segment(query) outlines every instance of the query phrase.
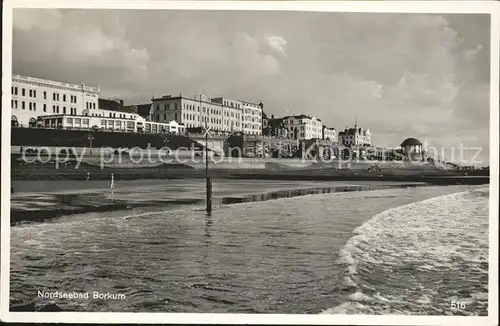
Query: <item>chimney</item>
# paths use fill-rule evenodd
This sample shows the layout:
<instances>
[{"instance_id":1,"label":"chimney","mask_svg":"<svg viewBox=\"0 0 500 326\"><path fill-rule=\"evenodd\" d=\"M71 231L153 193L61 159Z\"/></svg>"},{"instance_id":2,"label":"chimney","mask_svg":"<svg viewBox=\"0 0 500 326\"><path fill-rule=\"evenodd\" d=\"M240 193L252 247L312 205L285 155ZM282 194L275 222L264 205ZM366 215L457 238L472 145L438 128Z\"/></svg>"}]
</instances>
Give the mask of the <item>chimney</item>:
<instances>
[{"instance_id":1,"label":"chimney","mask_svg":"<svg viewBox=\"0 0 500 326\"><path fill-rule=\"evenodd\" d=\"M124 103L123 100L118 101L120 102L120 108L122 111L124 107Z\"/></svg>"}]
</instances>

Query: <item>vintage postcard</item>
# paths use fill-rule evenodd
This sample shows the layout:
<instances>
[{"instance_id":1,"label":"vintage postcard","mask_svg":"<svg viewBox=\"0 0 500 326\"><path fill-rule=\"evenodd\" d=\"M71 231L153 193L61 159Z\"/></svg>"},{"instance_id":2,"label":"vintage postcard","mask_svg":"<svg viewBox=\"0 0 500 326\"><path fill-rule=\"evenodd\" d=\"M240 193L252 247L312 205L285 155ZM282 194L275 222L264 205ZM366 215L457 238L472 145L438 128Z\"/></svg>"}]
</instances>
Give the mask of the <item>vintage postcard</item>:
<instances>
[{"instance_id":1,"label":"vintage postcard","mask_svg":"<svg viewBox=\"0 0 500 326\"><path fill-rule=\"evenodd\" d=\"M498 319L499 3L492 1L434 2L372 1L333 2L280 1L6 1L3 12L1 321L136 323L469 325L494 325Z\"/></svg>"}]
</instances>

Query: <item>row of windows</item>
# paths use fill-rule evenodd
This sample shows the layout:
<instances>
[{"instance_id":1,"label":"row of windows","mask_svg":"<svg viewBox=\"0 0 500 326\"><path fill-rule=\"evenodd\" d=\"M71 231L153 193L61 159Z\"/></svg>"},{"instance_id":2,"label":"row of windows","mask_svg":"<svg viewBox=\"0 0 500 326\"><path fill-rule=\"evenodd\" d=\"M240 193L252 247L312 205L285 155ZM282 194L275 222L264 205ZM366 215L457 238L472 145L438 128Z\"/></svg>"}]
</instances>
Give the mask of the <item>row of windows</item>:
<instances>
[{"instance_id":1,"label":"row of windows","mask_svg":"<svg viewBox=\"0 0 500 326\"><path fill-rule=\"evenodd\" d=\"M202 107L202 108L201 112L205 113L209 112L210 114L219 115L223 115L228 117L230 116L234 118L235 117L239 119L241 114L233 112L229 115L229 112L223 111L218 109ZM196 106L191 104L186 104L182 107L187 110L200 112L200 106ZM164 104L163 106L164 110L170 110L170 104ZM177 103L173 103L172 109L176 110L178 109L178 105ZM160 104L156 104L156 110L160 112Z\"/></svg>"},{"instance_id":2,"label":"row of windows","mask_svg":"<svg viewBox=\"0 0 500 326\"><path fill-rule=\"evenodd\" d=\"M240 108L240 104L239 103L235 103L230 101L224 101L224 106L232 107L235 108L239 109Z\"/></svg>"},{"instance_id":3,"label":"row of windows","mask_svg":"<svg viewBox=\"0 0 500 326\"><path fill-rule=\"evenodd\" d=\"M25 101L21 101L21 109L24 109L23 110L27 108L32 111L36 111L36 103L34 102L28 102L27 106ZM11 100L11 105L13 109L18 109L18 101L16 100ZM59 113L59 106L57 105L53 105L53 113ZM77 110L77 108L75 108L72 107L68 109L71 114L76 114ZM43 112L47 112L47 104L43 104ZM66 107L63 107L63 113L66 113L67 109Z\"/></svg>"},{"instance_id":4,"label":"row of windows","mask_svg":"<svg viewBox=\"0 0 500 326\"><path fill-rule=\"evenodd\" d=\"M165 111L166 110L170 110L170 104L168 103L163 105ZM172 109L173 108L175 110L179 109L178 108L178 103L173 103ZM159 111L160 111L160 104L157 104L156 106L156 110Z\"/></svg>"},{"instance_id":5,"label":"row of windows","mask_svg":"<svg viewBox=\"0 0 500 326\"><path fill-rule=\"evenodd\" d=\"M314 126L323 126L323 124L319 121L317 121L309 119L299 119L297 120L291 119L287 120L284 120L284 123L287 124L311 124Z\"/></svg>"},{"instance_id":6,"label":"row of windows","mask_svg":"<svg viewBox=\"0 0 500 326\"><path fill-rule=\"evenodd\" d=\"M253 115L258 116L262 115L261 114L261 111L257 110L250 109L246 109L245 108L244 113Z\"/></svg>"},{"instance_id":7,"label":"row of windows","mask_svg":"<svg viewBox=\"0 0 500 326\"><path fill-rule=\"evenodd\" d=\"M247 124L243 124L243 127L246 129L251 129L258 130L262 128L258 125Z\"/></svg>"},{"instance_id":8,"label":"row of windows","mask_svg":"<svg viewBox=\"0 0 500 326\"><path fill-rule=\"evenodd\" d=\"M37 97L36 92L36 90L29 89L27 94L25 87L24 89L23 87L21 90L21 96L27 96L31 98L35 98ZM61 98L59 93L53 92L52 96L52 100L55 101L60 101ZM77 103L77 96L73 95L70 95L70 103ZM11 87L11 93L14 95L18 95L18 87ZM67 99L66 94L62 94L62 102L66 102ZM43 99L47 100L47 92L43 90Z\"/></svg>"},{"instance_id":9,"label":"row of windows","mask_svg":"<svg viewBox=\"0 0 500 326\"><path fill-rule=\"evenodd\" d=\"M243 119L243 121L249 121L258 123L262 121L261 119L256 117L244 116Z\"/></svg>"},{"instance_id":10,"label":"row of windows","mask_svg":"<svg viewBox=\"0 0 500 326\"><path fill-rule=\"evenodd\" d=\"M94 102L86 102L86 109L96 109L96 103Z\"/></svg>"},{"instance_id":11,"label":"row of windows","mask_svg":"<svg viewBox=\"0 0 500 326\"><path fill-rule=\"evenodd\" d=\"M53 105L52 110L53 110L53 114L54 113L60 114L59 113L65 114L76 115L77 113L77 108L71 107L68 108L64 106L63 108L62 106L62 113L60 110L60 106L58 105ZM46 108L44 104L44 112L46 112Z\"/></svg>"}]
</instances>

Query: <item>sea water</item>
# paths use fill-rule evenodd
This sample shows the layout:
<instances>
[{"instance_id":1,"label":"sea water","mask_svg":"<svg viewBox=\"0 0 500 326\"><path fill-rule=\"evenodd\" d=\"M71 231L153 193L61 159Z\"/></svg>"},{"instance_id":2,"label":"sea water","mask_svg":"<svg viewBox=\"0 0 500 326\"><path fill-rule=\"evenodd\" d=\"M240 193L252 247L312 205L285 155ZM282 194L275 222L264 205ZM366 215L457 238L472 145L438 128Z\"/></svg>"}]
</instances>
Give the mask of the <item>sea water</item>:
<instances>
[{"instance_id":1,"label":"sea water","mask_svg":"<svg viewBox=\"0 0 500 326\"><path fill-rule=\"evenodd\" d=\"M149 211L145 208L129 211L91 213L64 217L48 222L19 225L11 227L10 307L22 306L37 310L52 303L65 310L86 311L140 312L351 313L383 314L388 313L435 314L485 314L487 305L488 247L488 191L466 186L450 186L383 190L317 195L216 207L210 216L196 208ZM38 291L53 292L101 293L120 296L121 300L91 299L86 300L37 298ZM452 299L466 303L464 310L451 310Z\"/></svg>"}]
</instances>

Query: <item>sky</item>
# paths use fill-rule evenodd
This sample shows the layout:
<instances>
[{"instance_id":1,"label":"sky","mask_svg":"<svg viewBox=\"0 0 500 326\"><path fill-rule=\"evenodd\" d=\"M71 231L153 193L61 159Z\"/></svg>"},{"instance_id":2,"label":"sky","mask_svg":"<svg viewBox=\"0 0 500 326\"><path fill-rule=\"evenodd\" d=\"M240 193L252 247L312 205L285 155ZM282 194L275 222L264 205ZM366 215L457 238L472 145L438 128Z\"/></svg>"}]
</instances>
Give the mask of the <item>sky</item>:
<instances>
[{"instance_id":1,"label":"sky","mask_svg":"<svg viewBox=\"0 0 500 326\"><path fill-rule=\"evenodd\" d=\"M221 96L253 102L263 101L266 115L282 116L293 114L306 114L320 118L326 125L340 130L355 124L372 130L372 143L378 146L398 147L406 137L416 137L424 144L443 150L448 159L455 150L455 159L460 159L459 147L483 149L474 160L489 164L490 23L487 15L300 12L130 10L96 10L15 9L13 25L13 73L66 82L99 86L103 98L122 98L126 104L148 103L150 98L169 94L191 96L203 93L211 97ZM464 159L469 162L478 150L470 149L464 151Z\"/></svg>"}]
</instances>

